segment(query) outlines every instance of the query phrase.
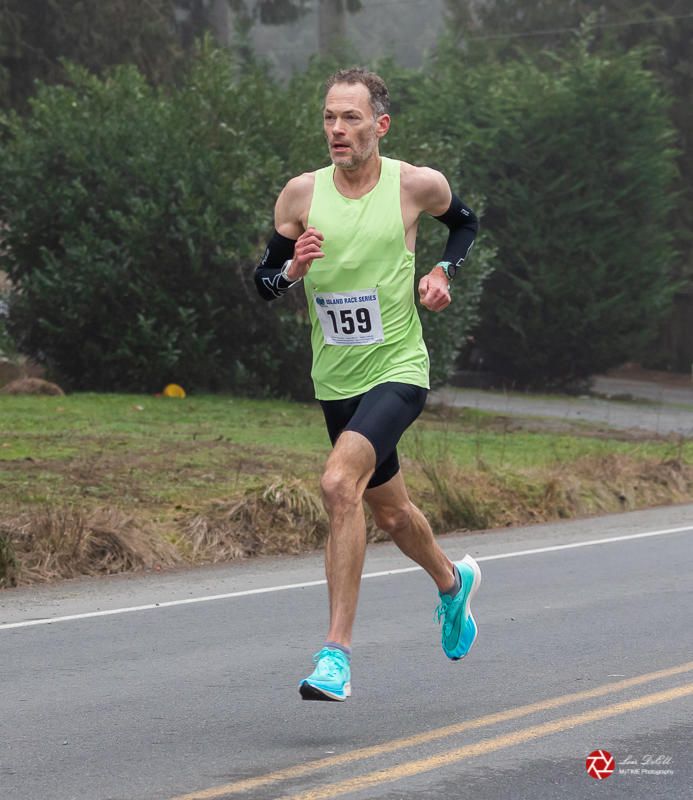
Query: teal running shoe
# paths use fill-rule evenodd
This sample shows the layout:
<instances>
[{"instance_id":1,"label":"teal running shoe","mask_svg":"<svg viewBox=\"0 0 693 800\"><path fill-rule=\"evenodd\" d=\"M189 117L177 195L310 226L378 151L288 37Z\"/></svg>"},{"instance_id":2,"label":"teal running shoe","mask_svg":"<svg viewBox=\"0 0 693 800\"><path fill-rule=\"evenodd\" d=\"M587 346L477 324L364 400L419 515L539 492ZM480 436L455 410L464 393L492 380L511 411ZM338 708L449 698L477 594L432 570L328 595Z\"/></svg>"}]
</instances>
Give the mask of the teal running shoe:
<instances>
[{"instance_id":1,"label":"teal running shoe","mask_svg":"<svg viewBox=\"0 0 693 800\"><path fill-rule=\"evenodd\" d=\"M318 662L314 672L300 683L299 690L303 700L338 701L345 701L351 694L350 671L349 659L342 651L325 647L313 657L313 661Z\"/></svg>"},{"instance_id":2,"label":"teal running shoe","mask_svg":"<svg viewBox=\"0 0 693 800\"><path fill-rule=\"evenodd\" d=\"M470 610L470 602L481 582L481 571L476 561L467 554L464 559L456 564L461 577L461 588L454 598L449 595L439 593L440 603L436 609L437 622L442 621L442 646L445 653L451 660L459 660L469 652L477 637L477 626Z\"/></svg>"}]
</instances>

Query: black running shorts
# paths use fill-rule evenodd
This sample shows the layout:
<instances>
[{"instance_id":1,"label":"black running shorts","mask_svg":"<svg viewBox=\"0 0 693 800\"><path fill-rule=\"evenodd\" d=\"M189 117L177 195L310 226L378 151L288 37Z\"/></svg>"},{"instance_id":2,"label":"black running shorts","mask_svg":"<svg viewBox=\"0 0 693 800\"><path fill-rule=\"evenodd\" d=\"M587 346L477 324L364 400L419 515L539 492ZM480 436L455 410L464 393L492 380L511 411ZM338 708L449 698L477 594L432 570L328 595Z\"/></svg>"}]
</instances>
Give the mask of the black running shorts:
<instances>
[{"instance_id":1,"label":"black running shorts","mask_svg":"<svg viewBox=\"0 0 693 800\"><path fill-rule=\"evenodd\" d=\"M425 388L403 383L385 382L358 396L338 400L320 401L330 438L333 445L343 430L357 431L373 445L376 455L376 469L366 488L374 488L390 480L400 470L396 447L403 433L421 413L424 407L427 395Z\"/></svg>"}]
</instances>

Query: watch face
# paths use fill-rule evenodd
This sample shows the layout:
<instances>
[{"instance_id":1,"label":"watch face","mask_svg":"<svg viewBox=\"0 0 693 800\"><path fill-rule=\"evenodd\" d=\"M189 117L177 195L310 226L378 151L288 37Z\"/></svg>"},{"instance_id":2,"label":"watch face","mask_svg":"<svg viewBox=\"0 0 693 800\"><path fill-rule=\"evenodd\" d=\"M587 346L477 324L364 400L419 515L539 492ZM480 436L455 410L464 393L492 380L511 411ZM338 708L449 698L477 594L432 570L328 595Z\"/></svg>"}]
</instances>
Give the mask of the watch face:
<instances>
[{"instance_id":1,"label":"watch face","mask_svg":"<svg viewBox=\"0 0 693 800\"><path fill-rule=\"evenodd\" d=\"M454 279L457 269L456 265L452 264L447 265L446 272L450 280Z\"/></svg>"}]
</instances>

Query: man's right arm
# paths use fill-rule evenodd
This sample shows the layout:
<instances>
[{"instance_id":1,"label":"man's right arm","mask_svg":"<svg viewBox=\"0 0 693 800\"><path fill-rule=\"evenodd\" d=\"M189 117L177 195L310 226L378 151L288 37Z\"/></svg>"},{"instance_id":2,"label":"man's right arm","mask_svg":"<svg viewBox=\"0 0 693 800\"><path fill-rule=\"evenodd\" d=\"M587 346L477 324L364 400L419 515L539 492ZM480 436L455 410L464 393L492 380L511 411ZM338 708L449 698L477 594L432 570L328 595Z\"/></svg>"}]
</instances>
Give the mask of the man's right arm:
<instances>
[{"instance_id":1,"label":"man's right arm","mask_svg":"<svg viewBox=\"0 0 693 800\"><path fill-rule=\"evenodd\" d=\"M307 227L307 220L314 184L314 174L307 173L289 181L280 194L275 207L275 231L269 242L262 260L255 272L255 282L259 293L263 299L271 300L282 295L296 282L306 274L314 258L319 258L325 256L321 251L322 235L314 227Z\"/></svg>"}]
</instances>

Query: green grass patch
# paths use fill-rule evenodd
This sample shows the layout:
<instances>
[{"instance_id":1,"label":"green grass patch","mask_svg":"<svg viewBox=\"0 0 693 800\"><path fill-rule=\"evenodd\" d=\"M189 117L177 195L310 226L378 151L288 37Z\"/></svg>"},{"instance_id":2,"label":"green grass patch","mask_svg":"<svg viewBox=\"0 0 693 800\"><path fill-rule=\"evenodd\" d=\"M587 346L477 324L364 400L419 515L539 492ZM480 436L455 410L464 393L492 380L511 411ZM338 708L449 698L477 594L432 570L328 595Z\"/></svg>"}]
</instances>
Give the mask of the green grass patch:
<instances>
[{"instance_id":1,"label":"green grass patch","mask_svg":"<svg viewBox=\"0 0 693 800\"><path fill-rule=\"evenodd\" d=\"M309 451L324 447L327 440L322 424L322 414L317 404L301 404L271 400L254 400L221 396L200 396L183 400L133 395L78 394L66 397L0 397L0 439L17 448L10 454L7 449L0 451L0 458L28 457L30 449L42 458L72 456L75 452L74 440L102 440L111 448L123 447L145 449L160 441L211 441L225 439L239 443L289 447Z\"/></svg>"},{"instance_id":2,"label":"green grass patch","mask_svg":"<svg viewBox=\"0 0 693 800\"><path fill-rule=\"evenodd\" d=\"M426 411L416 426L406 432L402 440L400 450L415 459L423 457L438 460L444 456L464 468L509 469L521 470L546 468L587 457L600 458L617 454L645 460L652 459L666 460L676 458L693 465L693 442L679 437L644 436L604 428L600 423L570 422L514 417L471 409L434 408Z\"/></svg>"},{"instance_id":3,"label":"green grass patch","mask_svg":"<svg viewBox=\"0 0 693 800\"><path fill-rule=\"evenodd\" d=\"M321 545L328 530L319 499L319 477L330 447L319 404L206 395L177 399L132 395L77 394L65 397L0 397L0 585L140 568L157 564L200 563L261 553L296 552ZM400 454L412 498L430 519L436 532L506 525L689 500L693 495L693 441L614 431L595 424L532 419L438 406L428 408L400 443ZM371 526L370 537L381 535Z\"/></svg>"}]
</instances>

